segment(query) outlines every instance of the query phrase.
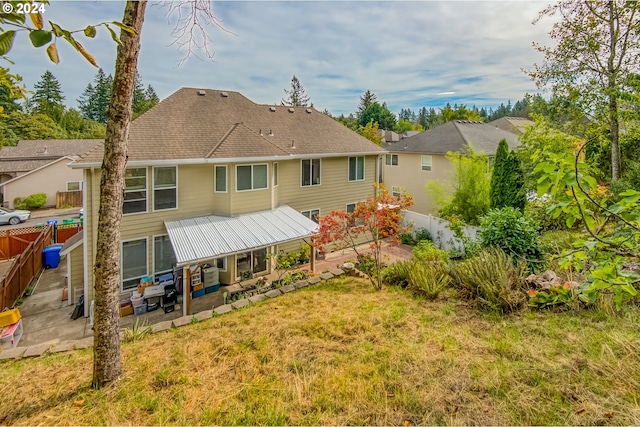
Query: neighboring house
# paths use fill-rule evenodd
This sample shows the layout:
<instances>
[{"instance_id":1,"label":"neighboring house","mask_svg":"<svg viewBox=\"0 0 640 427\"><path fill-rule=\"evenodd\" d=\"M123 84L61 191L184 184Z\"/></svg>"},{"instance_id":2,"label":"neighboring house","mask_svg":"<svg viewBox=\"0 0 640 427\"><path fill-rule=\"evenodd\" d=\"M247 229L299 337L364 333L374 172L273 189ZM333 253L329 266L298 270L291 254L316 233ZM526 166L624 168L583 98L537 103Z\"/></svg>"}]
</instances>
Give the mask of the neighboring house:
<instances>
[{"instance_id":1,"label":"neighboring house","mask_svg":"<svg viewBox=\"0 0 640 427\"><path fill-rule=\"evenodd\" d=\"M14 203L16 198L24 198L30 195L38 193L43 193L47 194L47 200L43 207L52 207L56 205L56 192L77 191L82 190L82 172L78 170L72 170L66 165L75 159L69 156L64 156L10 180L0 184L0 191L2 192L4 199L3 205L11 209L15 208Z\"/></svg>"},{"instance_id":2,"label":"neighboring house","mask_svg":"<svg viewBox=\"0 0 640 427\"><path fill-rule=\"evenodd\" d=\"M453 176L453 166L446 156L448 152L464 152L467 144L477 153L481 152L490 156L495 155L499 141L505 139L512 150L518 143L516 135L491 125L479 122L462 120L455 120L410 137L402 139L398 142L384 145L388 152L384 160L383 179L386 186L393 195L397 195L403 192L407 192L413 196L414 204L411 210L425 214L436 212L437 207L430 193L426 188L426 184L431 181L439 181L443 183L446 191L451 191L451 180Z\"/></svg>"},{"instance_id":3,"label":"neighboring house","mask_svg":"<svg viewBox=\"0 0 640 427\"><path fill-rule=\"evenodd\" d=\"M120 245L122 250L121 293L133 290L144 275L159 276L180 267L186 282L191 271L205 263L218 267L221 284L235 283L245 274L261 274L272 271L268 254L299 249L303 239L309 237L318 226L313 220L336 209L349 210L372 193L383 149L313 108L258 105L237 92L183 88L170 96L133 122L130 129ZM93 299L94 278L92 265L95 259L102 147L98 147L70 166L83 171L84 190L85 236L83 244L85 304ZM71 277L71 283L77 283L77 278Z\"/></svg>"},{"instance_id":4,"label":"neighboring house","mask_svg":"<svg viewBox=\"0 0 640 427\"><path fill-rule=\"evenodd\" d=\"M504 117L497 119L487 123L494 126L498 128L515 134L519 136L526 130L526 127L534 124L534 122L526 118L518 117Z\"/></svg>"},{"instance_id":5,"label":"neighboring house","mask_svg":"<svg viewBox=\"0 0 640 427\"><path fill-rule=\"evenodd\" d=\"M14 197L26 197L32 194L45 191L32 191L33 186L29 184L21 184L33 181L33 177L26 181L19 181L15 179L27 174L51 166L47 171L56 171L50 176L39 172L38 177L46 176L46 180L41 182L46 187L54 189L46 191L48 195L47 205L55 205L55 191L71 191L82 188L82 172L60 167L59 160L66 157L66 163L79 155L84 154L103 142L102 140L20 140L16 146L7 146L0 148L0 185L12 181L14 182L9 186L0 186L0 192L3 196L3 206L13 208ZM22 190L5 195L5 188Z\"/></svg>"}]
</instances>

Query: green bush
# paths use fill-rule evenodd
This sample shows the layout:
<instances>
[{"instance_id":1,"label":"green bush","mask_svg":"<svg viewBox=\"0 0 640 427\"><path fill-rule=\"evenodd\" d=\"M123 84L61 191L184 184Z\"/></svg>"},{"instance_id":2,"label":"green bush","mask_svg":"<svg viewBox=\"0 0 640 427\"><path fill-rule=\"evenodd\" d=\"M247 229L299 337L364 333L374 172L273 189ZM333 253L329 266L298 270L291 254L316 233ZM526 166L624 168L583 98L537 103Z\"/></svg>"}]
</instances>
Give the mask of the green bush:
<instances>
[{"instance_id":1,"label":"green bush","mask_svg":"<svg viewBox=\"0 0 640 427\"><path fill-rule=\"evenodd\" d=\"M518 260L522 259L526 260L531 270L535 270L538 264L542 259L542 252L540 247L538 229L537 225L528 214L519 211L511 207L507 207L502 209L492 210L481 220L478 236L481 244L484 248L495 247L501 248L505 252Z\"/></svg>"},{"instance_id":2,"label":"green bush","mask_svg":"<svg viewBox=\"0 0 640 427\"><path fill-rule=\"evenodd\" d=\"M444 289L451 283L451 278L448 273L448 269L446 263L436 262L431 262L425 263L415 259L406 261L398 261L390 265L383 270L383 282L388 285L393 286L398 286L409 289L417 295L421 296L427 299L435 299L443 289Z\"/></svg>"},{"instance_id":3,"label":"green bush","mask_svg":"<svg viewBox=\"0 0 640 427\"><path fill-rule=\"evenodd\" d=\"M19 202L15 207L18 209L34 210L39 208L43 206L47 201L48 196L44 193L37 193L29 196Z\"/></svg>"},{"instance_id":4,"label":"green bush","mask_svg":"<svg viewBox=\"0 0 640 427\"><path fill-rule=\"evenodd\" d=\"M414 257L419 261L423 263L430 262L438 262L443 261L445 262L449 260L449 255L447 251L438 248L434 246L432 242L425 240L418 242L412 250Z\"/></svg>"},{"instance_id":5,"label":"green bush","mask_svg":"<svg viewBox=\"0 0 640 427\"><path fill-rule=\"evenodd\" d=\"M555 218L546 212L554 203L550 201L540 200L534 200L528 202L525 208L525 211L538 226L538 230L540 233L548 231L559 230L564 230L568 229L566 222L566 216L564 215L558 210ZM572 228L582 227L582 221L577 221Z\"/></svg>"},{"instance_id":6,"label":"green bush","mask_svg":"<svg viewBox=\"0 0 640 427\"><path fill-rule=\"evenodd\" d=\"M433 239L431 234L428 229L422 228L418 228L415 232L415 236L414 238L416 242L425 241L432 241Z\"/></svg>"},{"instance_id":7,"label":"green bush","mask_svg":"<svg viewBox=\"0 0 640 427\"><path fill-rule=\"evenodd\" d=\"M522 263L514 264L513 259L498 248L491 248L480 253L476 256L454 265L450 273L454 284L460 291L460 295L467 300L472 301L475 307L483 311L494 312L502 314L517 311L527 304L525 280L526 269Z\"/></svg>"},{"instance_id":8,"label":"green bush","mask_svg":"<svg viewBox=\"0 0 640 427\"><path fill-rule=\"evenodd\" d=\"M409 233L404 233L400 235L400 242L403 244L412 246L416 244L416 240L414 240L413 236Z\"/></svg>"}]
</instances>

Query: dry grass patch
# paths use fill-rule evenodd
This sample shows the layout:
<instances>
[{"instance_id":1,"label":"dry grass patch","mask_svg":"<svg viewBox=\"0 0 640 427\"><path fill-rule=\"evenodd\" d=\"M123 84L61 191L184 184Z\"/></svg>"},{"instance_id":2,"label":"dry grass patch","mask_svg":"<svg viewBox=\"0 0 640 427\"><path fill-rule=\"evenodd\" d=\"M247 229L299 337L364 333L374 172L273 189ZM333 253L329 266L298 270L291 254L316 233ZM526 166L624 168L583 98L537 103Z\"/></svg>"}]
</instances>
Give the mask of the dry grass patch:
<instances>
[{"instance_id":1,"label":"dry grass patch","mask_svg":"<svg viewBox=\"0 0 640 427\"><path fill-rule=\"evenodd\" d=\"M639 424L640 341L637 328L638 312L629 313L627 317L605 318L592 313L569 314L531 313L505 318L482 316L453 300L420 301L397 289L373 290L367 281L342 278L186 327L149 336L142 341L123 345L124 378L99 392L87 388L91 378L91 350L86 350L0 364L0 424L85 424L184 425L188 424L265 425L365 424L370 425L433 424Z\"/></svg>"}]
</instances>

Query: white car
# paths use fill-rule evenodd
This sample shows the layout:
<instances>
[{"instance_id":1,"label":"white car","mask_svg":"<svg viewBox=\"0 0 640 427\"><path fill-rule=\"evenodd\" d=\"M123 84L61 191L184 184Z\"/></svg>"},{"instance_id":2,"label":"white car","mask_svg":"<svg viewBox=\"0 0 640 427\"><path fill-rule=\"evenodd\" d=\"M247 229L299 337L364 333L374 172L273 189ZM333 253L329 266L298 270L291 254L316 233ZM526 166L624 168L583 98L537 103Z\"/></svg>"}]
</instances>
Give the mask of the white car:
<instances>
[{"instance_id":1,"label":"white car","mask_svg":"<svg viewBox=\"0 0 640 427\"><path fill-rule=\"evenodd\" d=\"M16 210L4 208L0 208L0 224L8 224L15 225L25 221L30 218L31 212L24 210Z\"/></svg>"}]
</instances>

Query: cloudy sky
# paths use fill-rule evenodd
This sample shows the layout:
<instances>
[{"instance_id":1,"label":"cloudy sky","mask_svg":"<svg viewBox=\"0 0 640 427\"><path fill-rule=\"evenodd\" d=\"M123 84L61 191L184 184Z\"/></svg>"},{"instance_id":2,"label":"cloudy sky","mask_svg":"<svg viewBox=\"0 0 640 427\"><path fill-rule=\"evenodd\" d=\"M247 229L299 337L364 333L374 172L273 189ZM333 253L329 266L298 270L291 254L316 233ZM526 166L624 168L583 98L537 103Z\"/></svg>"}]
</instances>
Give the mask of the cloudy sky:
<instances>
[{"instance_id":1,"label":"cloudy sky","mask_svg":"<svg viewBox=\"0 0 640 427\"><path fill-rule=\"evenodd\" d=\"M167 4L148 7L143 30L139 69L145 84L151 84L162 99L181 87L211 88L239 91L257 103L279 103L294 74L300 79L316 108L338 114L355 112L363 91L371 90L396 113L402 108L441 107L448 102L488 108L510 100L514 102L527 93L537 92L536 87L522 71L542 59L532 46L533 41L549 45L550 20L533 25L532 21L548 2L540 1L282 1L236 1L230 2L214 2L214 11L226 31L211 24L207 29L215 56L211 61L202 53L177 66L183 55L172 42L175 17L169 22ZM29 90L47 68L59 79L69 107L76 107L76 100L98 71L63 41L58 43L61 60L58 66L48 61L44 48L32 48L25 33L20 33L9 56L15 63L10 69L22 76ZM122 1L71 1L51 0L43 17L71 30L84 28L87 24L121 19L124 6ZM77 38L109 74L113 72L116 47L105 29L99 27L96 39Z\"/></svg>"}]
</instances>

